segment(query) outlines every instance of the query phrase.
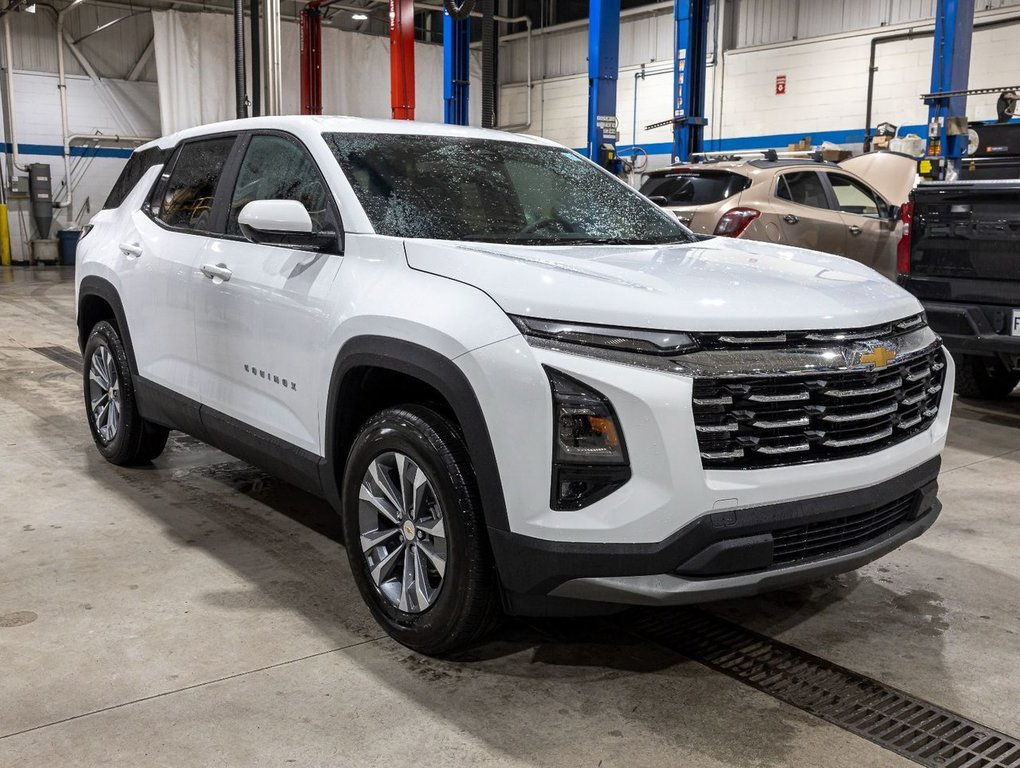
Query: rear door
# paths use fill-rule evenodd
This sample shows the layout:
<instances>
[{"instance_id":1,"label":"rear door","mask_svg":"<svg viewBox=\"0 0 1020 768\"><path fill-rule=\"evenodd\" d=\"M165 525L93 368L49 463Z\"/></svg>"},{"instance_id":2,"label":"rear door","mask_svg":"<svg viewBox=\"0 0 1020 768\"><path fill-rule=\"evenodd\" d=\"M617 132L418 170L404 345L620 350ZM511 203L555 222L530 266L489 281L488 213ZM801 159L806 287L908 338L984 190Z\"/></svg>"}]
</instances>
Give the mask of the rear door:
<instances>
[{"instance_id":1,"label":"rear door","mask_svg":"<svg viewBox=\"0 0 1020 768\"><path fill-rule=\"evenodd\" d=\"M781 241L796 246L838 255L846 255L847 241L846 226L838 211L832 209L830 193L820 174L814 170L792 170L779 174L773 192L773 205L761 217L766 227L775 226L781 233Z\"/></svg>"},{"instance_id":2,"label":"rear door","mask_svg":"<svg viewBox=\"0 0 1020 768\"><path fill-rule=\"evenodd\" d=\"M207 243L213 203L223 170L235 142L234 134L189 141L178 148L166 166L147 203L131 214L131 226L120 240L122 299L140 377L193 400L199 400L199 381L194 322L195 297L193 276L197 271L197 262Z\"/></svg>"},{"instance_id":3,"label":"rear door","mask_svg":"<svg viewBox=\"0 0 1020 768\"><path fill-rule=\"evenodd\" d=\"M299 140L285 133L251 133L223 194L225 216L219 234L208 241L200 260L196 286L196 329L203 405L215 413L203 412L203 419L218 419L230 429L230 418L321 457L318 427L321 383L317 381L336 303L328 299L342 261L340 251L325 253L249 242L239 233L238 216L247 203L257 200L298 200L305 206L318 230L342 231L334 200L313 158Z\"/></svg>"},{"instance_id":4,"label":"rear door","mask_svg":"<svg viewBox=\"0 0 1020 768\"><path fill-rule=\"evenodd\" d=\"M846 256L867 265L891 279L896 279L896 250L899 239L899 220L890 218L890 206L872 189L862 182L846 174L828 170L825 175L829 183L834 200L846 228L847 236Z\"/></svg>"},{"instance_id":5,"label":"rear door","mask_svg":"<svg viewBox=\"0 0 1020 768\"><path fill-rule=\"evenodd\" d=\"M739 173L722 169L683 168L655 174L649 177L639 190L647 197L665 198L656 202L675 213L678 219L694 232L701 234L712 234L727 203L750 185L752 179Z\"/></svg>"}]
</instances>

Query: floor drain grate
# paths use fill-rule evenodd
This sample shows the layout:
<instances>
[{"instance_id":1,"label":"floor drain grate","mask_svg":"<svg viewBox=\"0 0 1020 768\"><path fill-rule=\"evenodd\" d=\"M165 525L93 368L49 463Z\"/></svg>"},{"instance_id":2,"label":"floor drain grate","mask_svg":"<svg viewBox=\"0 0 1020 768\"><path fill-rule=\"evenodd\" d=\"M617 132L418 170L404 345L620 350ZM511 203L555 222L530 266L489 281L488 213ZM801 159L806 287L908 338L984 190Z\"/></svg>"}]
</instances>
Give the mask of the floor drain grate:
<instances>
[{"instance_id":1,"label":"floor drain grate","mask_svg":"<svg viewBox=\"0 0 1020 768\"><path fill-rule=\"evenodd\" d=\"M696 661L927 767L938 768L1020 768L1020 741L926 701L705 612L690 610L648 612L635 623L639 633Z\"/></svg>"},{"instance_id":2,"label":"floor drain grate","mask_svg":"<svg viewBox=\"0 0 1020 768\"><path fill-rule=\"evenodd\" d=\"M82 360L81 355L77 352L62 346L48 346L44 347L34 347L29 349L78 373L82 373Z\"/></svg>"}]
</instances>

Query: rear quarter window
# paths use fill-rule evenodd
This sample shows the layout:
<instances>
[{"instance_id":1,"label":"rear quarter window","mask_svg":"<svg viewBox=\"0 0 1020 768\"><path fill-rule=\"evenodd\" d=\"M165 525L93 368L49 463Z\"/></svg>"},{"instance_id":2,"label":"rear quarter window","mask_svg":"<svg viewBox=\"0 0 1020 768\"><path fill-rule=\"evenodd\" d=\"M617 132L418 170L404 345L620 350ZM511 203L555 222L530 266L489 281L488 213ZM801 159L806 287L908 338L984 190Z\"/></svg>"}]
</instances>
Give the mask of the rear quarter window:
<instances>
[{"instance_id":1,"label":"rear quarter window","mask_svg":"<svg viewBox=\"0 0 1020 768\"><path fill-rule=\"evenodd\" d=\"M650 177L641 188L641 193L648 197L664 197L668 205L705 205L719 202L735 195L750 186L751 179L738 173L721 171L702 171L698 170L663 174Z\"/></svg>"},{"instance_id":2,"label":"rear quarter window","mask_svg":"<svg viewBox=\"0 0 1020 768\"><path fill-rule=\"evenodd\" d=\"M144 175L147 170L153 166L165 164L172 150L164 150L157 147L152 147L145 150L133 153L124 167L104 204L103 209L111 209L119 207L127 196Z\"/></svg>"}]
</instances>

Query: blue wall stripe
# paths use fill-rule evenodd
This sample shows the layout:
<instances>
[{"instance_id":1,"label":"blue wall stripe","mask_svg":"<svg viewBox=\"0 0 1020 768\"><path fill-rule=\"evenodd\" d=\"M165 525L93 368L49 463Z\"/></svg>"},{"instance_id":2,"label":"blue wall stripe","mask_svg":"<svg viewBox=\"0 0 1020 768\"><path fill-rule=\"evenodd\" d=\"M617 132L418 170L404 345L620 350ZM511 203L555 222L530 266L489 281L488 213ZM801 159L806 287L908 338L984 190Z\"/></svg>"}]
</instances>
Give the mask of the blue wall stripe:
<instances>
[{"instance_id":1,"label":"blue wall stripe","mask_svg":"<svg viewBox=\"0 0 1020 768\"><path fill-rule=\"evenodd\" d=\"M103 158L127 159L131 156L132 150L127 148L71 146L70 151L71 156L89 156ZM60 145L32 144L18 143L18 152L23 155L62 157L64 148ZM12 154L12 145L5 141L2 145L4 154Z\"/></svg>"}]
</instances>

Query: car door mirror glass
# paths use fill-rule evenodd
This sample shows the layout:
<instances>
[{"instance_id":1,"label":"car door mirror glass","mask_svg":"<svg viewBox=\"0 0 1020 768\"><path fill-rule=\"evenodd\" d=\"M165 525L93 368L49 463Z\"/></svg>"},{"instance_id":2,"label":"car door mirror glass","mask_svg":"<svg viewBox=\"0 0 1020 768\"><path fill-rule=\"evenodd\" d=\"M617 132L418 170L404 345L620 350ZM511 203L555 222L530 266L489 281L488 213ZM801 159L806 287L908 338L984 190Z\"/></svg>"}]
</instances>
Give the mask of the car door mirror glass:
<instances>
[{"instance_id":1,"label":"car door mirror glass","mask_svg":"<svg viewBox=\"0 0 1020 768\"><path fill-rule=\"evenodd\" d=\"M245 205L238 217L238 224L242 235L248 240L254 243L295 248L320 250L335 245L337 241L337 233L333 231L316 231L308 212L302 204L295 200L255 200Z\"/></svg>"}]
</instances>

